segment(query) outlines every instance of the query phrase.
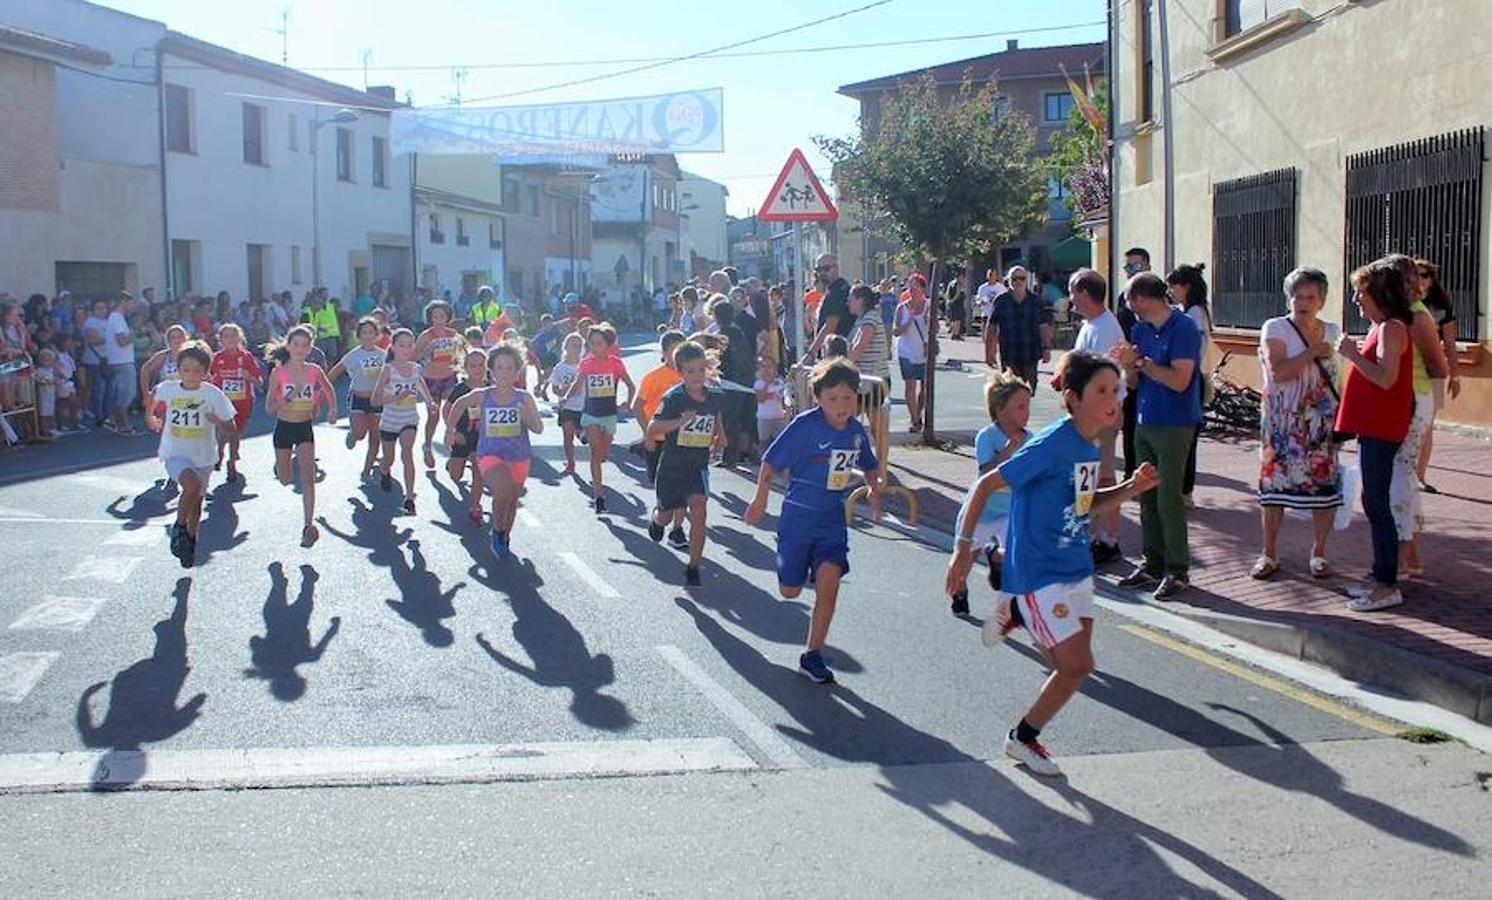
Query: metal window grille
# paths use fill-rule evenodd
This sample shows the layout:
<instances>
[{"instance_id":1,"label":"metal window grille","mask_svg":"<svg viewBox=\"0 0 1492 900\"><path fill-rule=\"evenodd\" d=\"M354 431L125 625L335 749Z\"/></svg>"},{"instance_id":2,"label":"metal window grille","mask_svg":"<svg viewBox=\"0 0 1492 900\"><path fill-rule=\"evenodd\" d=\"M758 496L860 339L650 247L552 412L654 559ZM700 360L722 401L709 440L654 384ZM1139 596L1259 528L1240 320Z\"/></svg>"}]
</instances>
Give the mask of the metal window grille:
<instances>
[{"instance_id":1,"label":"metal window grille","mask_svg":"<svg viewBox=\"0 0 1492 900\"><path fill-rule=\"evenodd\" d=\"M1297 172L1293 167L1213 185L1213 322L1222 327L1259 328L1267 318L1283 314L1282 285L1285 277L1295 265Z\"/></svg>"},{"instance_id":2,"label":"metal window grille","mask_svg":"<svg viewBox=\"0 0 1492 900\"><path fill-rule=\"evenodd\" d=\"M1392 252L1430 259L1441 267L1442 284L1451 298L1458 325L1458 340L1475 341L1480 333L1481 198L1484 161L1484 128L1477 127L1349 156L1346 165L1345 277L1358 267ZM1351 300L1344 304L1344 321L1349 332L1362 334L1369 326Z\"/></svg>"}]
</instances>

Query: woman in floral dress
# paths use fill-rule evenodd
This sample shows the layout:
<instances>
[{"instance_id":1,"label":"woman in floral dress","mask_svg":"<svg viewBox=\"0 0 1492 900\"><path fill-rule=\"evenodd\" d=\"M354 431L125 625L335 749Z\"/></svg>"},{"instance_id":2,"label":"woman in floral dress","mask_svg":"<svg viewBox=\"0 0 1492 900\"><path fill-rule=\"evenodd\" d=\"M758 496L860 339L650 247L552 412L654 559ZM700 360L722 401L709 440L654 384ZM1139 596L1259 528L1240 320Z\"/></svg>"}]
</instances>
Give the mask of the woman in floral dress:
<instances>
[{"instance_id":1,"label":"woman in floral dress","mask_svg":"<svg viewBox=\"0 0 1492 900\"><path fill-rule=\"evenodd\" d=\"M1250 574L1259 581L1270 578L1279 568L1277 541L1286 508L1311 511L1314 533L1309 569L1313 577L1324 578L1332 573L1325 551L1337 507L1342 504L1341 476L1333 434L1339 400L1336 384L1335 349L1339 328L1318 318L1328 291L1328 278L1317 268L1297 268L1283 282L1291 313L1266 321L1261 329L1260 354L1264 377L1261 429L1259 498L1262 510L1263 549Z\"/></svg>"}]
</instances>

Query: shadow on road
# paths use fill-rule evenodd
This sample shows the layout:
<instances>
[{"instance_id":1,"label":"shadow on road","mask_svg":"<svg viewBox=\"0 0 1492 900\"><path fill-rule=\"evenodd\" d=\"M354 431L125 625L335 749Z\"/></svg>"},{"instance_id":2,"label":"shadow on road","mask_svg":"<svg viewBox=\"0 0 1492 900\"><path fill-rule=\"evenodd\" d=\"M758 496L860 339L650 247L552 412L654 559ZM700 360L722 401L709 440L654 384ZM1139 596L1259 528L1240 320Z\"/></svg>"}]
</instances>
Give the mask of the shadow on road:
<instances>
[{"instance_id":1,"label":"shadow on road","mask_svg":"<svg viewBox=\"0 0 1492 900\"><path fill-rule=\"evenodd\" d=\"M455 637L445 621L457 615L452 600L466 584L462 582L443 592L439 576L430 571L419 541L411 538L412 531L406 530L399 534L397 542L408 547L408 558L401 549L395 548L387 567L400 593L399 599L386 599L385 604L403 619L418 628L427 646L442 648L452 646Z\"/></svg>"},{"instance_id":2,"label":"shadow on road","mask_svg":"<svg viewBox=\"0 0 1492 900\"><path fill-rule=\"evenodd\" d=\"M245 677L264 679L269 682L270 691L277 700L291 702L300 699L305 693L308 680L297 671L298 666L319 661L340 627L340 617L333 616L327 629L318 642L312 643L310 632L310 619L313 612L315 587L319 577L315 569L307 564L300 565L301 585L295 603L288 602L288 582L281 562L269 565L271 587L263 609L266 634L249 638L251 667L244 672Z\"/></svg>"}]
</instances>

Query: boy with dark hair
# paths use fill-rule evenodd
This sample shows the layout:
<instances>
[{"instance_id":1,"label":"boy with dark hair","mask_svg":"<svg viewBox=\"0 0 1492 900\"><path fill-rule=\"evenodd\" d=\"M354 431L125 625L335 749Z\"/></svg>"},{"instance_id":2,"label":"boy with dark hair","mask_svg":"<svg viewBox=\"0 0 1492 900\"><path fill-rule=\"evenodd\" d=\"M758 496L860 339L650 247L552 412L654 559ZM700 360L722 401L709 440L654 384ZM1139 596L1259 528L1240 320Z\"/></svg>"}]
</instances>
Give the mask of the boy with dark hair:
<instances>
[{"instance_id":1,"label":"boy with dark hair","mask_svg":"<svg viewBox=\"0 0 1492 900\"><path fill-rule=\"evenodd\" d=\"M822 651L835 610L840 580L850 571L844 499L857 476L862 477L870 490L868 499L875 520L881 515L878 465L869 433L855 417L860 379L855 368L841 357L820 362L812 371L809 381L818 406L797 416L764 453L755 496L743 519L751 526L762 521L774 473L782 471L790 478L778 522L777 572L781 596L796 599L812 573L816 591L805 652L800 657L798 670L815 683L833 683L834 675L823 660Z\"/></svg>"},{"instance_id":2,"label":"boy with dark hair","mask_svg":"<svg viewBox=\"0 0 1492 900\"><path fill-rule=\"evenodd\" d=\"M649 535L655 541L661 541L668 521L674 521L674 531L680 531L679 517L687 510L690 523L688 542L689 558L685 572L686 584L691 587L700 585L700 567L706 533L707 471L711 449L724 442L721 390L707 386L708 362L705 349L697 343L687 340L673 350L672 359L683 381L665 394L646 432L647 440L659 445L655 482L658 502L649 519Z\"/></svg>"}]
</instances>

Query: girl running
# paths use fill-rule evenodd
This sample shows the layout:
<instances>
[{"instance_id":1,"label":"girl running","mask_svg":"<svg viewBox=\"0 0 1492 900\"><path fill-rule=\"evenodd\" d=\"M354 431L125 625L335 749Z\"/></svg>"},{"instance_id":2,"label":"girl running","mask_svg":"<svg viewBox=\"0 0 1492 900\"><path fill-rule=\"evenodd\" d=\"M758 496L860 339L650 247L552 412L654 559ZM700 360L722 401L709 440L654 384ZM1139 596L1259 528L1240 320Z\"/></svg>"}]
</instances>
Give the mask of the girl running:
<instances>
[{"instance_id":1,"label":"girl running","mask_svg":"<svg viewBox=\"0 0 1492 900\"><path fill-rule=\"evenodd\" d=\"M450 326L454 315L449 303L438 300L426 305L425 318L428 327L420 334L414 346L413 359L422 362L428 402L438 404L447 397L457 378L456 368L462 355L463 337ZM439 418L432 415L427 418L424 434L423 450L425 467L432 470L436 465L432 444Z\"/></svg>"},{"instance_id":2,"label":"girl running","mask_svg":"<svg viewBox=\"0 0 1492 900\"><path fill-rule=\"evenodd\" d=\"M179 380L177 355L189 338L187 330L178 324L169 327L165 335L167 346L151 355L140 367L139 377L140 397L149 397L154 384ZM152 410L158 418L165 412L160 407Z\"/></svg>"},{"instance_id":3,"label":"girl running","mask_svg":"<svg viewBox=\"0 0 1492 900\"><path fill-rule=\"evenodd\" d=\"M1004 752L1037 775L1056 776L1062 773L1038 739L1041 729L1065 706L1094 667L1091 643L1094 617L1094 567L1089 538L1089 518L1154 488L1160 480L1152 463L1142 463L1130 478L1113 487L1099 488L1100 452L1096 444L1101 432L1119 421L1119 370L1113 361L1089 352L1076 350L1065 357L1059 370L1067 415L1047 426L1006 460L980 478L960 515L960 528L944 586L951 595L965 583L972 563L973 532L991 495L1008 487L1012 495L1000 594L982 635L986 646L995 646L1018 624L1027 629L1053 668L1036 700L1004 740Z\"/></svg>"},{"instance_id":4,"label":"girl running","mask_svg":"<svg viewBox=\"0 0 1492 900\"><path fill-rule=\"evenodd\" d=\"M606 510L602 472L616 431L619 384L626 384L630 401L637 391L616 350L617 333L611 325L603 323L591 328L589 334L590 355L581 361L577 369L577 380L570 386L566 397L584 391L585 405L581 420L590 448L590 468L595 512L602 515Z\"/></svg>"},{"instance_id":5,"label":"girl running","mask_svg":"<svg viewBox=\"0 0 1492 900\"><path fill-rule=\"evenodd\" d=\"M565 337L563 344L563 358L551 370L542 390L551 391L563 437L563 445L566 462L563 475L568 476L576 473L575 441L580 425L585 403L584 392L571 392L571 386L577 381L579 364L584 346L584 340L579 333L571 333Z\"/></svg>"},{"instance_id":6,"label":"girl running","mask_svg":"<svg viewBox=\"0 0 1492 900\"><path fill-rule=\"evenodd\" d=\"M427 405L429 418L437 418L437 408L423 376L421 366L413 361L417 341L410 330L401 328L394 332L391 353L394 360L383 367L373 393L373 403L382 407L379 424L379 436L382 444L381 485L385 492L392 491L393 483L391 475L395 442L399 444L402 453L405 494L403 510L412 515L415 511L415 469L413 457L413 447L419 422L418 402L422 400Z\"/></svg>"},{"instance_id":7,"label":"girl running","mask_svg":"<svg viewBox=\"0 0 1492 900\"><path fill-rule=\"evenodd\" d=\"M316 342L314 329L305 325L298 325L290 329L284 342L269 349L266 356L276 362L266 394L266 412L277 419L272 441L276 456L275 472L282 485L291 485L293 480L291 457L293 450L300 477L304 520L301 545L309 547L319 538L319 532L313 523L315 507L315 456L313 422L318 405L326 404L328 424L335 426L337 418L337 407L333 387L320 366L306 362Z\"/></svg>"},{"instance_id":8,"label":"girl running","mask_svg":"<svg viewBox=\"0 0 1492 900\"><path fill-rule=\"evenodd\" d=\"M185 569L194 565L203 500L211 475L218 444L216 428L232 429L235 415L234 406L219 388L205 380L213 357L204 343L194 341L182 344L173 360L180 379L163 380L148 397L146 421L149 428L162 434L158 453L170 478L182 487L175 521L170 530L171 551ZM165 421L155 412L159 408L165 408Z\"/></svg>"},{"instance_id":9,"label":"girl running","mask_svg":"<svg viewBox=\"0 0 1492 900\"><path fill-rule=\"evenodd\" d=\"M372 394L388 358L387 349L379 346L381 330L377 320L371 317L364 317L357 325L358 346L344 355L328 374L328 380L334 383L345 372L349 377L348 405L350 422L346 443L348 449L353 449L359 441L367 439L368 445L361 474L365 481L370 475L378 456L379 442L375 436L379 410L373 403Z\"/></svg>"},{"instance_id":10,"label":"girl running","mask_svg":"<svg viewBox=\"0 0 1492 900\"><path fill-rule=\"evenodd\" d=\"M452 420L468 417L468 411L479 411L481 423L476 451L478 469L492 494L491 517L492 524L491 551L500 561L510 553L511 532L516 514L519 493L529 472L531 461L530 433L541 434L543 424L532 396L515 386L524 364L524 354L520 348L504 342L488 353L491 386L470 391L453 404L449 413Z\"/></svg>"},{"instance_id":11,"label":"girl running","mask_svg":"<svg viewBox=\"0 0 1492 900\"><path fill-rule=\"evenodd\" d=\"M217 468L221 468L225 446L228 452L228 478L230 482L243 480L238 468L241 438L246 429L251 416L256 393L263 378L263 372L257 359L243 347L244 333L236 323L228 323L219 327L218 336L221 349L212 357L210 370L213 383L218 387L232 404L235 410L233 429L221 429L218 434Z\"/></svg>"},{"instance_id":12,"label":"girl running","mask_svg":"<svg viewBox=\"0 0 1492 900\"><path fill-rule=\"evenodd\" d=\"M487 386L488 353L483 350L474 348L467 350L463 366L466 378L456 384L444 405L442 417L447 429L445 442L449 452L448 473L455 484L460 484L469 459L471 460L472 484L469 494L469 519L479 526L483 524L482 501L484 484L480 466L472 456L477 446L481 410L474 406L469 407L466 416L452 415L456 402L469 393L483 391Z\"/></svg>"}]
</instances>

